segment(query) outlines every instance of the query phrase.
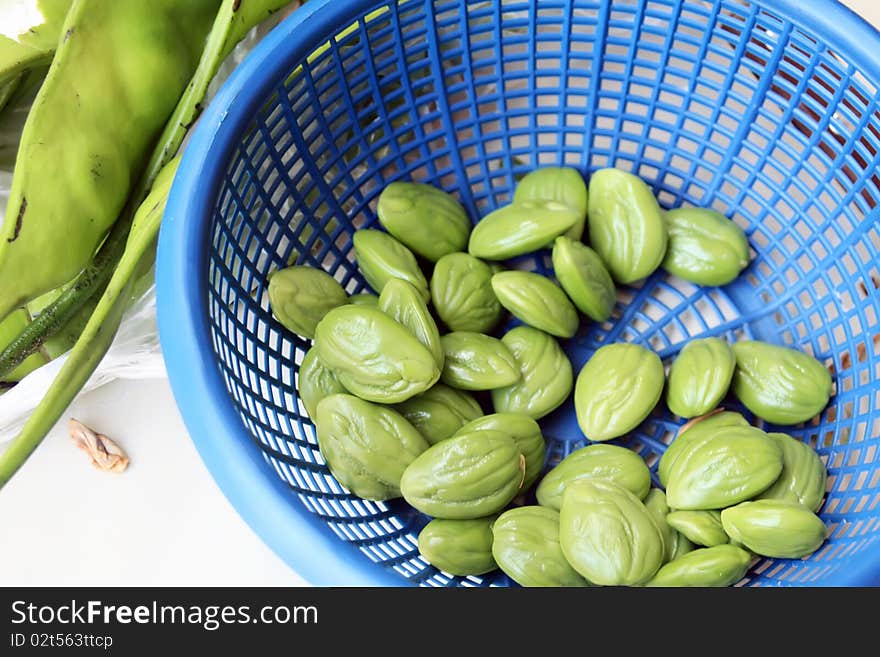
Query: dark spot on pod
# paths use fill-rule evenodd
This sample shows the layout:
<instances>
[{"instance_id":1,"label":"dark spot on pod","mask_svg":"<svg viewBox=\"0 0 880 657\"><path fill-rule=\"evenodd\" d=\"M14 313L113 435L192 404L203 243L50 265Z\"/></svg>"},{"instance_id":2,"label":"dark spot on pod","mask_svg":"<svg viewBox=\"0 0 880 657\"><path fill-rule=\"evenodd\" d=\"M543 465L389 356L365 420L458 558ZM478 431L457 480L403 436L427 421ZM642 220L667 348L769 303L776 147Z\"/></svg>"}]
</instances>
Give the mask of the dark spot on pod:
<instances>
[{"instance_id":1,"label":"dark spot on pod","mask_svg":"<svg viewBox=\"0 0 880 657\"><path fill-rule=\"evenodd\" d=\"M197 103L194 107L194 112L192 118L185 124L181 123L180 125L184 130L188 130L198 119L203 111L204 107L201 103Z\"/></svg>"},{"instance_id":2,"label":"dark spot on pod","mask_svg":"<svg viewBox=\"0 0 880 657\"><path fill-rule=\"evenodd\" d=\"M12 238L7 238L7 242L11 243L15 241L18 237L20 233L23 223L23 218L26 211L27 205L27 199L23 198L19 212L16 221Z\"/></svg>"},{"instance_id":3,"label":"dark spot on pod","mask_svg":"<svg viewBox=\"0 0 880 657\"><path fill-rule=\"evenodd\" d=\"M66 32L63 39L63 42L65 42L73 35L75 31L75 27L70 27Z\"/></svg>"},{"instance_id":4,"label":"dark spot on pod","mask_svg":"<svg viewBox=\"0 0 880 657\"><path fill-rule=\"evenodd\" d=\"M237 12L241 4L241 0L237 0L233 3L232 10L233 12Z\"/></svg>"}]
</instances>

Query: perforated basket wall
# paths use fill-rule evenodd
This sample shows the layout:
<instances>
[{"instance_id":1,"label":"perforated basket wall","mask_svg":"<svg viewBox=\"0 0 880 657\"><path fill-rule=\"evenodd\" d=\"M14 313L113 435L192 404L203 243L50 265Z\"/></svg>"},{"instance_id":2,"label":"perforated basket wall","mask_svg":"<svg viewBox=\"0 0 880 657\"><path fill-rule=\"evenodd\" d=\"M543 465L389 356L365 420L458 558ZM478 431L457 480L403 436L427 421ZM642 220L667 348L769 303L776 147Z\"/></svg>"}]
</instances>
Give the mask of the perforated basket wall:
<instances>
[{"instance_id":1,"label":"perforated basket wall","mask_svg":"<svg viewBox=\"0 0 880 657\"><path fill-rule=\"evenodd\" d=\"M835 397L819 418L785 431L815 447L827 462L829 492L821 514L831 533L825 545L807 560L762 560L747 574L746 584L859 584L880 578L880 336L878 291L880 122L877 69L866 70L863 44L846 43L832 24L859 25L861 38L880 39L838 6L818 0L802 11L791 1L601 0L479 1L475 0L313 1L281 27L290 33L264 43L237 90L225 94L200 127L202 144L184 164L203 168L178 180L160 250L160 269L181 253L196 262L197 280L183 283L171 273L160 279L160 303L176 294L174 287L198 285L194 340L209 348L208 378L219 373L224 385L206 399L186 394L193 373L173 364L175 355L195 350L166 300L161 333L181 410L202 450L214 440L237 440L266 459L261 476L283 481L282 503L321 520L342 548L332 557L366 573L388 568L405 581L430 585L507 584L504 575L452 579L421 560L414 540L425 520L402 502L366 503L346 493L328 473L317 447L314 428L297 397L297 369L309 345L272 319L266 295L267 274L291 262L323 267L353 293L365 289L350 250L353 230L376 224L376 197L387 183L403 178L436 184L458 196L474 220L509 200L517 178L541 164L570 165L585 173L610 165L633 171L650 183L664 207L709 206L733 218L747 232L755 260L739 279L725 288L701 288L659 272L637 287L621 287L613 318L605 324L585 323L566 347L577 371L597 346L618 340L647 344L667 360L695 336L756 337L812 353L834 372ZM680 424L662 406L623 443L640 452L653 467ZM568 405L543 422L553 462L585 443ZM204 435L200 420L231 404L240 419L226 436ZM200 224L189 244L168 246L186 221ZM232 498L245 499L250 482L219 478ZM313 546L302 544L282 555L294 566L310 557ZM196 214L180 200L198 188L207 202ZM518 263L549 273L546 256Z\"/></svg>"}]
</instances>

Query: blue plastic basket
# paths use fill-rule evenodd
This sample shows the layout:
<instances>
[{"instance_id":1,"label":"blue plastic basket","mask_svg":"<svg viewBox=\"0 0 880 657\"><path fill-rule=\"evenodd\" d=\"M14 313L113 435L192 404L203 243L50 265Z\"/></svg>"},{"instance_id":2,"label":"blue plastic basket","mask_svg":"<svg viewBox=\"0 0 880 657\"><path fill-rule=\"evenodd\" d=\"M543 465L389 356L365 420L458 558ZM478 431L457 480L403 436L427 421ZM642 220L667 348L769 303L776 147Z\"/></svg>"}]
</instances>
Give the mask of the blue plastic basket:
<instances>
[{"instance_id":1,"label":"blue plastic basket","mask_svg":"<svg viewBox=\"0 0 880 657\"><path fill-rule=\"evenodd\" d=\"M826 544L807 560L761 560L747 576L747 584L851 585L880 583L880 222L880 70L878 33L839 4L820 0L545 0L490 2L479 0L312 0L268 36L225 85L200 122L175 182L160 239L158 269L160 333L173 390L188 428L212 474L243 517L291 566L316 585L468 585L509 584L502 574L458 579L439 572L419 557L414 540L425 519L402 502L374 503L353 498L330 476L317 449L314 428L297 397L297 367L309 345L273 321L266 297L267 274L294 261L331 271L351 293L364 289L350 250L353 230L376 224L376 197L387 183L401 178L433 183L457 195L475 220L509 200L517 177L543 164L572 165L585 173L610 165L633 171L651 183L663 206L710 205L743 226L755 252L754 262L733 285L703 289L659 272L637 287L623 287L611 321L585 324L567 348L577 369L598 346L612 341L640 341L670 359L687 340L699 336L754 337L803 349L833 368L836 395L817 421L785 430L815 447L827 462L829 493L821 514L831 531ZM624 442L654 465L680 423L661 408ZM584 444L568 406L542 422L555 460ZM547 271L547 257L531 259L534 269Z\"/></svg>"}]
</instances>

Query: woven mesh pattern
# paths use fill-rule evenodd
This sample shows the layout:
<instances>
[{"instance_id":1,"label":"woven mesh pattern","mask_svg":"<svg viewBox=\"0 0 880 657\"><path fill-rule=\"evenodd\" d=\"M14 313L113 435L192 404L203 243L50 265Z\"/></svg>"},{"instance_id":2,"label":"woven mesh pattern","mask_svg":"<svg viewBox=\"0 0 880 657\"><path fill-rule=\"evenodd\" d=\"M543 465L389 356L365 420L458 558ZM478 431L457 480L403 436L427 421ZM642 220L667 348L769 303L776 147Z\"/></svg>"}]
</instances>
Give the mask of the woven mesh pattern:
<instances>
[{"instance_id":1,"label":"woven mesh pattern","mask_svg":"<svg viewBox=\"0 0 880 657\"><path fill-rule=\"evenodd\" d=\"M353 230L376 224L376 197L391 180L410 179L435 184L458 196L474 220L510 200L517 179L540 164L570 165L585 173L610 165L635 172L651 184L663 206L708 205L732 218L747 232L755 260L737 281L723 288L700 288L660 272L637 287L621 287L612 320L602 324L585 322L566 348L578 369L599 345L624 340L650 345L668 362L689 339L711 335L759 338L812 353L834 372L835 397L819 419L783 430L817 448L829 469L829 494L821 514L832 532L826 544L808 560L761 560L744 581L751 584L821 584L861 558L879 561L880 513L880 377L878 171L880 132L877 85L837 50L774 10L772 2L665 0L640 1L558 0L489 2L473 0L405 0L401 2L351 2L346 21L314 41L310 57L294 66L242 132L218 192L209 231L207 309L216 359L248 435L265 456L268 474L290 484L290 503L321 517L337 535L363 553L363 568L391 568L409 580L433 586L509 584L504 575L454 579L427 565L418 555L414 540L425 519L401 502L371 503L350 496L328 473L317 447L314 428L296 394L298 366L309 345L272 320L266 293L267 274L289 263L315 265L333 274L350 293L365 289L350 250ZM681 423L661 408L625 441L653 466ZM553 462L584 443L569 404L543 421ZM517 265L547 272L548 256L522 258Z\"/></svg>"}]
</instances>

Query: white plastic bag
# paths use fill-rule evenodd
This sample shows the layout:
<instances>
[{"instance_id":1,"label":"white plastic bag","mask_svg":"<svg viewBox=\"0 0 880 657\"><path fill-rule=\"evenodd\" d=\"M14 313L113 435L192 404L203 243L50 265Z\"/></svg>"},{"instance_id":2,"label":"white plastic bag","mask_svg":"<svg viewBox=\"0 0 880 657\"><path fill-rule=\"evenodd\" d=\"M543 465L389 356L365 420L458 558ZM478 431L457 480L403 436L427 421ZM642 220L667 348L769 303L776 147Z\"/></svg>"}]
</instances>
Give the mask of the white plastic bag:
<instances>
[{"instance_id":1,"label":"white plastic bag","mask_svg":"<svg viewBox=\"0 0 880 657\"><path fill-rule=\"evenodd\" d=\"M89 391L117 379L163 379L166 375L156 328L156 307L155 286L151 286L127 311L113 344L90 379L82 389L81 393ZM7 442L15 437L48 388L67 359L67 355L63 355L32 372L13 387L0 396L0 443Z\"/></svg>"}]
</instances>

